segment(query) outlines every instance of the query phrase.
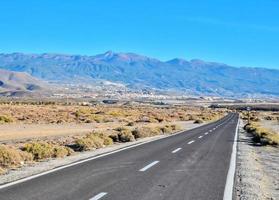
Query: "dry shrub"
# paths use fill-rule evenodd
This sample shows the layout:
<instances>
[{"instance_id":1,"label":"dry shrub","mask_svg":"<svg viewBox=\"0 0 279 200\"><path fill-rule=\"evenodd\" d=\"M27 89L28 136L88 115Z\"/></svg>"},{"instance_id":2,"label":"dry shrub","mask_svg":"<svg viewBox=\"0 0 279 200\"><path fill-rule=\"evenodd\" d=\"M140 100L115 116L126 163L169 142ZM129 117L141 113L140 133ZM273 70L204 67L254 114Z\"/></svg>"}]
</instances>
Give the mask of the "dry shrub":
<instances>
[{"instance_id":1,"label":"dry shrub","mask_svg":"<svg viewBox=\"0 0 279 200\"><path fill-rule=\"evenodd\" d=\"M89 137L81 138L76 140L76 145L78 146L78 150L81 151L85 151L93 149L95 149L103 147L103 139L100 138L96 136L91 136L93 137Z\"/></svg>"},{"instance_id":2,"label":"dry shrub","mask_svg":"<svg viewBox=\"0 0 279 200\"><path fill-rule=\"evenodd\" d=\"M1 114L0 119L0 124L7 123L12 123L14 120L10 117L6 116L2 116Z\"/></svg>"},{"instance_id":3,"label":"dry shrub","mask_svg":"<svg viewBox=\"0 0 279 200\"><path fill-rule=\"evenodd\" d=\"M124 142L128 142L135 141L135 139L134 135L133 135L131 130L125 127L120 127L113 129L118 132L116 137L112 137L110 136L114 141L117 140L115 141Z\"/></svg>"},{"instance_id":4,"label":"dry shrub","mask_svg":"<svg viewBox=\"0 0 279 200\"><path fill-rule=\"evenodd\" d=\"M199 119L196 120L192 123L199 124L203 123L203 120Z\"/></svg>"},{"instance_id":5,"label":"dry shrub","mask_svg":"<svg viewBox=\"0 0 279 200\"><path fill-rule=\"evenodd\" d=\"M177 131L182 130L182 127L180 125L174 124L172 124L170 125L173 131Z\"/></svg>"},{"instance_id":6,"label":"dry shrub","mask_svg":"<svg viewBox=\"0 0 279 200\"><path fill-rule=\"evenodd\" d=\"M2 175L6 173L6 169L5 171L4 169L0 167L0 175Z\"/></svg>"},{"instance_id":7,"label":"dry shrub","mask_svg":"<svg viewBox=\"0 0 279 200\"><path fill-rule=\"evenodd\" d=\"M25 163L25 162L32 161L33 157L32 154L30 154L6 145L0 145L0 167L6 168L19 167Z\"/></svg>"},{"instance_id":8,"label":"dry shrub","mask_svg":"<svg viewBox=\"0 0 279 200\"><path fill-rule=\"evenodd\" d=\"M161 126L161 131L165 134L171 133L173 131L171 126L170 125L166 125L162 127Z\"/></svg>"},{"instance_id":9,"label":"dry shrub","mask_svg":"<svg viewBox=\"0 0 279 200\"><path fill-rule=\"evenodd\" d=\"M113 144L113 140L106 134L102 133L97 133L99 132L95 133L92 133L103 139L103 144L106 146L112 145Z\"/></svg>"},{"instance_id":10,"label":"dry shrub","mask_svg":"<svg viewBox=\"0 0 279 200\"><path fill-rule=\"evenodd\" d=\"M244 127L244 128L247 132L252 134L253 136L253 141L257 143L260 143L264 145L268 144L269 145L279 145L279 134L273 132L267 129L262 127L259 124L253 123L249 124L246 124Z\"/></svg>"},{"instance_id":11,"label":"dry shrub","mask_svg":"<svg viewBox=\"0 0 279 200\"><path fill-rule=\"evenodd\" d=\"M135 124L135 122L128 122L126 126L134 126Z\"/></svg>"},{"instance_id":12,"label":"dry shrub","mask_svg":"<svg viewBox=\"0 0 279 200\"><path fill-rule=\"evenodd\" d=\"M150 136L160 135L162 133L159 127L139 127L141 128L137 128L132 131L132 133L136 139L139 138L152 137Z\"/></svg>"},{"instance_id":13,"label":"dry shrub","mask_svg":"<svg viewBox=\"0 0 279 200\"><path fill-rule=\"evenodd\" d=\"M45 142L30 142L32 143L27 143L23 146L22 150L32 154L33 155L35 160L38 160L50 158L63 157L71 155L73 151L69 148L64 146L60 146L58 145L52 144Z\"/></svg>"},{"instance_id":14,"label":"dry shrub","mask_svg":"<svg viewBox=\"0 0 279 200\"><path fill-rule=\"evenodd\" d=\"M95 132L91 133L82 138L76 140L75 142L78 151L84 151L88 150L101 148L105 146L107 146L113 144L113 140L110 137L103 133L98 133Z\"/></svg>"},{"instance_id":15,"label":"dry shrub","mask_svg":"<svg viewBox=\"0 0 279 200\"><path fill-rule=\"evenodd\" d=\"M132 130L127 130L129 129L121 131L118 135L119 139L119 141L124 142L128 142L135 141L135 139L131 131Z\"/></svg>"}]
</instances>

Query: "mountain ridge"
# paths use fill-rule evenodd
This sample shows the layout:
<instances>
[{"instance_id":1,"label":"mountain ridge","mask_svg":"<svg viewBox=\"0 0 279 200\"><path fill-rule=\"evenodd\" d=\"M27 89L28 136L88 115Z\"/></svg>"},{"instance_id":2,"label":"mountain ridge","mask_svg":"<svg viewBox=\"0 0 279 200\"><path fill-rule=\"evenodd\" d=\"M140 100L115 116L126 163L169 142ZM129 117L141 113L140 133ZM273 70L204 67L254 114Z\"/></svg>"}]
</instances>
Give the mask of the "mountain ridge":
<instances>
[{"instance_id":1,"label":"mountain ridge","mask_svg":"<svg viewBox=\"0 0 279 200\"><path fill-rule=\"evenodd\" d=\"M177 58L167 61L161 61L157 59L133 53L119 53L111 51L93 56L58 54L51 54L47 53L41 54L26 54L20 53L4 54L0 53L0 68L20 72L26 72L34 76L48 81L69 82L74 82L79 80L93 82L97 79L107 80L109 81L123 83L130 87L139 86L167 90L177 90L192 94L221 95L227 96L256 94L263 95L272 95L279 96L277 89L279 86L279 70L262 68L236 67L221 63L213 62L207 62L198 59L188 60Z\"/></svg>"}]
</instances>

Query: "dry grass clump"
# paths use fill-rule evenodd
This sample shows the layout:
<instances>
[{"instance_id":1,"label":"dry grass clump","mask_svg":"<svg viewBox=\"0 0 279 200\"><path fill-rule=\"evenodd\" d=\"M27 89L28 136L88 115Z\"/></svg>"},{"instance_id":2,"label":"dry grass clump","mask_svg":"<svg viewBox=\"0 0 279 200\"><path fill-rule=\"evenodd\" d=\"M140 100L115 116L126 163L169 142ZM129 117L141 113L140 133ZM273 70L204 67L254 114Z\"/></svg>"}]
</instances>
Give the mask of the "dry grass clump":
<instances>
[{"instance_id":1,"label":"dry grass clump","mask_svg":"<svg viewBox=\"0 0 279 200\"><path fill-rule=\"evenodd\" d=\"M199 124L203 123L203 120L199 119L197 119L192 123Z\"/></svg>"},{"instance_id":2,"label":"dry grass clump","mask_svg":"<svg viewBox=\"0 0 279 200\"><path fill-rule=\"evenodd\" d=\"M261 121L260 120L260 113L255 111L251 111L250 114L250 121L255 122ZM247 111L242 111L241 114L241 118L244 120L248 120L248 118L249 116Z\"/></svg>"},{"instance_id":3,"label":"dry grass clump","mask_svg":"<svg viewBox=\"0 0 279 200\"><path fill-rule=\"evenodd\" d=\"M144 126L144 127L135 128L132 132L132 133L136 139L141 138L149 137L158 135L162 134L162 132L160 128L161 127L148 127Z\"/></svg>"},{"instance_id":4,"label":"dry grass clump","mask_svg":"<svg viewBox=\"0 0 279 200\"><path fill-rule=\"evenodd\" d=\"M32 154L34 158L34 160L40 160L50 158L55 158L68 156L72 154L73 152L70 148L63 146L52 144L45 142L30 142L32 143L27 143L23 146L22 150Z\"/></svg>"},{"instance_id":5,"label":"dry grass clump","mask_svg":"<svg viewBox=\"0 0 279 200\"><path fill-rule=\"evenodd\" d=\"M115 142L128 142L135 141L135 139L134 135L133 135L131 130L125 127L118 127L113 130L117 131L117 133L115 134L110 135L110 136L113 140Z\"/></svg>"},{"instance_id":6,"label":"dry grass clump","mask_svg":"<svg viewBox=\"0 0 279 200\"><path fill-rule=\"evenodd\" d=\"M267 129L262 127L255 123L251 123L253 124L248 124L244 126L244 128L247 132L252 134L253 136L253 141L257 143L260 143L264 145L279 145L279 134L273 132Z\"/></svg>"},{"instance_id":7,"label":"dry grass clump","mask_svg":"<svg viewBox=\"0 0 279 200\"><path fill-rule=\"evenodd\" d=\"M22 151L6 145L0 145L0 168L2 168L3 170L1 171L5 171L4 169L11 168L14 168L22 166L26 162L32 161L33 157L32 154L25 152Z\"/></svg>"},{"instance_id":8,"label":"dry grass clump","mask_svg":"<svg viewBox=\"0 0 279 200\"><path fill-rule=\"evenodd\" d=\"M113 140L109 137L106 134L93 132L94 133L87 134L85 137L77 139L75 142L76 150L79 151L86 151L88 150L101 148L105 146L107 146L113 144Z\"/></svg>"},{"instance_id":9,"label":"dry grass clump","mask_svg":"<svg viewBox=\"0 0 279 200\"><path fill-rule=\"evenodd\" d=\"M171 125L168 124L164 126L158 126L152 127L146 126L135 128L132 132L132 133L136 139L141 138L150 137L158 135L165 134L173 133L174 131L181 130L181 127L175 124L171 124Z\"/></svg>"},{"instance_id":10,"label":"dry grass clump","mask_svg":"<svg viewBox=\"0 0 279 200\"><path fill-rule=\"evenodd\" d=\"M14 120L10 117L6 116L2 115L4 116L1 115L0 118L0 124L7 123L12 123Z\"/></svg>"},{"instance_id":11,"label":"dry grass clump","mask_svg":"<svg viewBox=\"0 0 279 200\"><path fill-rule=\"evenodd\" d=\"M2 175L6 173L6 169L5 171L4 169L0 167L0 175Z\"/></svg>"}]
</instances>

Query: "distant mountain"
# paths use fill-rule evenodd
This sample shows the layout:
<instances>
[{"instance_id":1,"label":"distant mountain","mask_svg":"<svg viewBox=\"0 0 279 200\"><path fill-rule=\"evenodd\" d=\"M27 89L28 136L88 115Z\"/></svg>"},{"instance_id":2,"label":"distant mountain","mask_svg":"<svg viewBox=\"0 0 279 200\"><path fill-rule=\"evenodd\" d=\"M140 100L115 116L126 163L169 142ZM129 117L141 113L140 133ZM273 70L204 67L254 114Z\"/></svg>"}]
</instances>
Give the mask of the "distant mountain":
<instances>
[{"instance_id":1,"label":"distant mountain","mask_svg":"<svg viewBox=\"0 0 279 200\"><path fill-rule=\"evenodd\" d=\"M61 82L87 82L85 83L93 82L98 79L116 82L123 83L130 87L144 87L155 88L165 90L177 90L192 94L221 95L225 96L258 95L272 95L279 96L279 70L275 70L262 68L235 67L220 63L202 61L197 59L188 61L178 58L165 62L152 58L131 53L117 53L110 51L106 53L94 56L67 55L55 54L24 54L20 53L6 54L0 54L0 68L15 71L26 72L38 78L50 81Z\"/></svg>"},{"instance_id":2,"label":"distant mountain","mask_svg":"<svg viewBox=\"0 0 279 200\"><path fill-rule=\"evenodd\" d=\"M41 81L31 76L26 73L20 72L14 72L0 69L0 96L24 96L29 95L33 92L36 92L44 90L45 85L46 84Z\"/></svg>"}]
</instances>

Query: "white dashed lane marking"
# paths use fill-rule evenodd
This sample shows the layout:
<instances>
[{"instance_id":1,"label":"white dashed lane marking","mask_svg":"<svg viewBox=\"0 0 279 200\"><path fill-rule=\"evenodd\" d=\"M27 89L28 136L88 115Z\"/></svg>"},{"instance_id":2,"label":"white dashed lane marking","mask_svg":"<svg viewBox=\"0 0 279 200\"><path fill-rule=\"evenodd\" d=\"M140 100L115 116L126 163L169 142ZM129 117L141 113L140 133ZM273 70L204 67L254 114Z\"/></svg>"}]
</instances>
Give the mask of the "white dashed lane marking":
<instances>
[{"instance_id":1,"label":"white dashed lane marking","mask_svg":"<svg viewBox=\"0 0 279 200\"><path fill-rule=\"evenodd\" d=\"M104 192L103 192L101 193L100 193L97 195L89 199L90 200L98 200L105 196L106 195L108 194Z\"/></svg>"},{"instance_id":2,"label":"white dashed lane marking","mask_svg":"<svg viewBox=\"0 0 279 200\"><path fill-rule=\"evenodd\" d=\"M151 163L139 170L139 171L143 172L147 170L155 165L159 163L159 161L155 161Z\"/></svg>"},{"instance_id":3,"label":"white dashed lane marking","mask_svg":"<svg viewBox=\"0 0 279 200\"><path fill-rule=\"evenodd\" d=\"M173 149L172 153L175 153L181 150L183 148L178 148L174 150Z\"/></svg>"},{"instance_id":4,"label":"white dashed lane marking","mask_svg":"<svg viewBox=\"0 0 279 200\"><path fill-rule=\"evenodd\" d=\"M191 144L195 142L193 139L192 141L188 142L188 144Z\"/></svg>"}]
</instances>

